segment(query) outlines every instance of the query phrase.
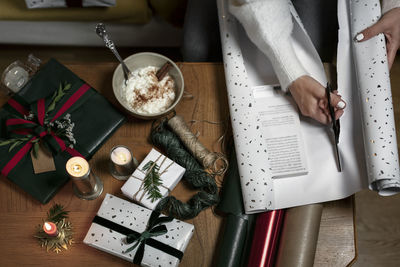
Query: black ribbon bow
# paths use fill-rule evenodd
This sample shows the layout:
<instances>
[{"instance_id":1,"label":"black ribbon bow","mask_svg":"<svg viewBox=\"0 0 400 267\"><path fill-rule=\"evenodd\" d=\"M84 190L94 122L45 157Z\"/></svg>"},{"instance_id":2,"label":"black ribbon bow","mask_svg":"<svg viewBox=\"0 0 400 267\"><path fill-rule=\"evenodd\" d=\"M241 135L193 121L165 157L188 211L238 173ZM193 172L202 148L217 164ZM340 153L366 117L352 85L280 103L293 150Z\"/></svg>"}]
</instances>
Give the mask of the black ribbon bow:
<instances>
[{"instance_id":1,"label":"black ribbon bow","mask_svg":"<svg viewBox=\"0 0 400 267\"><path fill-rule=\"evenodd\" d=\"M104 218L97 216L93 219L93 223L103 226L127 236L126 237L126 242L130 244L136 241L136 243L130 248L123 252L127 253L133 250L138 246L139 246L133 259L133 263L140 265L144 255L144 250L146 244L153 247L181 260L183 256L183 252L179 250L161 242L152 238L152 237L157 236L164 235L168 231L165 225L160 225L163 223L170 222L174 219L171 217L160 217L160 212L153 211L151 214L145 231L141 233L135 231L126 227Z\"/></svg>"},{"instance_id":2,"label":"black ribbon bow","mask_svg":"<svg viewBox=\"0 0 400 267\"><path fill-rule=\"evenodd\" d=\"M140 264L143 258L144 254L145 245L147 240L155 236L165 235L168 231L166 227L163 223L170 222L173 220L173 217L168 216L166 217L160 217L160 213L154 210L151 214L145 231L141 233L137 233L137 232L127 235L126 239L126 243L131 244L137 242L123 253L128 253L133 250L138 246L139 246L137 250L134 258L132 263Z\"/></svg>"}]
</instances>

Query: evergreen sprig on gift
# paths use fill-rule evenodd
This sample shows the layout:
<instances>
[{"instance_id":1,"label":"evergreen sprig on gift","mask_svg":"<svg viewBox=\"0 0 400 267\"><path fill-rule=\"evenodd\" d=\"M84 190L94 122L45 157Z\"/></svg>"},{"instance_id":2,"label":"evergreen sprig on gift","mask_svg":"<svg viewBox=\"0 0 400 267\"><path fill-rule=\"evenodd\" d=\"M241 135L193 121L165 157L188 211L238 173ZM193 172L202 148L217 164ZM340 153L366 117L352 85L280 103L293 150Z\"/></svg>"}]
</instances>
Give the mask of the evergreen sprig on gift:
<instances>
[{"instance_id":1,"label":"evergreen sprig on gift","mask_svg":"<svg viewBox=\"0 0 400 267\"><path fill-rule=\"evenodd\" d=\"M71 84L65 84L63 87L61 83L60 84L58 90L55 91L52 97L52 101L50 105L48 107L46 111L46 115L47 114L54 110L57 104L71 87Z\"/></svg>"},{"instance_id":2,"label":"evergreen sprig on gift","mask_svg":"<svg viewBox=\"0 0 400 267\"><path fill-rule=\"evenodd\" d=\"M45 126L52 127L55 125L48 122L47 114L54 110L57 104L71 88L71 84L65 83L64 87L61 82L57 91L55 91L52 97L52 103L47 107L46 113ZM73 147L76 142L73 136L72 129L74 126L70 119L70 115L68 113L58 124L62 123L68 125L64 127L65 129L62 134L68 139L69 143L68 145ZM8 152L10 152L16 147L31 139L33 135L27 135L23 137L1 140L0 141L0 146L10 145ZM39 142L41 140L38 138L31 141L33 145L33 155L36 159L40 146ZM28 115L24 115L24 119L31 121L35 120L35 115L31 110ZM57 129L60 128L57 124ZM50 132L50 129L47 130Z\"/></svg>"},{"instance_id":3,"label":"evergreen sprig on gift","mask_svg":"<svg viewBox=\"0 0 400 267\"><path fill-rule=\"evenodd\" d=\"M162 183L160 178L159 169L160 168L155 162L151 161L148 161L143 168L143 170L147 172L143 181L143 186L144 190L148 195L148 199L150 199L152 203L153 202L161 198L162 198L162 194L160 193L159 186L163 184Z\"/></svg>"},{"instance_id":4,"label":"evergreen sprig on gift","mask_svg":"<svg viewBox=\"0 0 400 267\"><path fill-rule=\"evenodd\" d=\"M64 219L68 218L68 215L69 211L65 211L63 206L59 204L56 204L52 207L51 207L47 213L47 221L51 221L56 223Z\"/></svg>"},{"instance_id":5,"label":"evergreen sprig on gift","mask_svg":"<svg viewBox=\"0 0 400 267\"><path fill-rule=\"evenodd\" d=\"M2 146L12 144L9 148L9 152L14 148L19 145L27 141L32 137L31 135L27 135L27 136L19 138L15 138L2 140L0 142L0 146Z\"/></svg>"},{"instance_id":6,"label":"evergreen sprig on gift","mask_svg":"<svg viewBox=\"0 0 400 267\"><path fill-rule=\"evenodd\" d=\"M37 158L38 152L40 148L40 142L39 144L40 139L36 139L30 142L34 143L33 144L33 155L36 159ZM11 147L10 148L11 150Z\"/></svg>"}]
</instances>

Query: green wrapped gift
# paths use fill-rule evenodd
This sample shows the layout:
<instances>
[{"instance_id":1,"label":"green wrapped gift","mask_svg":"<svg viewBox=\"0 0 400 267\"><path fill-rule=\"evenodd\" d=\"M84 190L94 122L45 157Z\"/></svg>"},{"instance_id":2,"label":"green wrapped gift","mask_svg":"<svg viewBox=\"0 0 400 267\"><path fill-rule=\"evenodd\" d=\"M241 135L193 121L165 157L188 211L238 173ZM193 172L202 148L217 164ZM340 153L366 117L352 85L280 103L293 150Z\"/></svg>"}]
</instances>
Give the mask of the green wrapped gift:
<instances>
[{"instance_id":1,"label":"green wrapped gift","mask_svg":"<svg viewBox=\"0 0 400 267\"><path fill-rule=\"evenodd\" d=\"M89 160L105 141L124 121L124 116L119 112L101 95L64 66L52 58L27 84L24 88L10 99L0 110L0 169L2 174L36 199L43 203L47 203L60 188L68 181L69 177L65 169L65 163L71 156L82 156ZM33 163L38 153L43 150L47 151L55 168L51 171L38 172Z\"/></svg>"}]
</instances>

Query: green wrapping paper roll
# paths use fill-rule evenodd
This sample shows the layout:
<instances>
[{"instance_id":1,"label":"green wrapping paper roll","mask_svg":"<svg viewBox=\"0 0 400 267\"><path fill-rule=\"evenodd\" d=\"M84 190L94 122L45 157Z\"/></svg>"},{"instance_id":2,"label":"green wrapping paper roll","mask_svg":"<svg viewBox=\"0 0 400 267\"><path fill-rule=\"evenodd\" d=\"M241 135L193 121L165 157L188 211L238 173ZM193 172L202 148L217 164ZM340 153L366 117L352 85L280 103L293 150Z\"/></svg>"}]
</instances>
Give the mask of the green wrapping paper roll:
<instances>
[{"instance_id":1,"label":"green wrapping paper roll","mask_svg":"<svg viewBox=\"0 0 400 267\"><path fill-rule=\"evenodd\" d=\"M276 262L276 267L285 267L289 266L304 267L313 266L317 243L323 206L322 204L313 204L287 209L281 234L280 241Z\"/></svg>"},{"instance_id":2,"label":"green wrapping paper roll","mask_svg":"<svg viewBox=\"0 0 400 267\"><path fill-rule=\"evenodd\" d=\"M231 214L230 213L226 219L224 234L220 244L218 257L216 266L223 267L233 267L246 266L250 252L255 222L255 216L247 216L241 217Z\"/></svg>"},{"instance_id":3,"label":"green wrapping paper roll","mask_svg":"<svg viewBox=\"0 0 400 267\"><path fill-rule=\"evenodd\" d=\"M219 246L219 251L216 266L223 267L227 267L246 266L251 246L255 222L256 215L246 215L244 212L242 195L239 175L235 153L234 149L231 153L228 170L226 175L220 202L216 209L228 215L227 216L225 222L224 233Z\"/></svg>"}]
</instances>

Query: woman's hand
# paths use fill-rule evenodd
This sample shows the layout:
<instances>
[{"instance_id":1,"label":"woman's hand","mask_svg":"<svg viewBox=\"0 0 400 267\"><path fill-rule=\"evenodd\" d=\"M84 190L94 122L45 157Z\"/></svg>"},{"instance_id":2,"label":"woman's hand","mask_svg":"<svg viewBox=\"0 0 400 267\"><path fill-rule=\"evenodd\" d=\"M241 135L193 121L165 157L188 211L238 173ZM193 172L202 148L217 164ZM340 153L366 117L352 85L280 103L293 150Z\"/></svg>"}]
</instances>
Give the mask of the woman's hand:
<instances>
[{"instance_id":1,"label":"woman's hand","mask_svg":"<svg viewBox=\"0 0 400 267\"><path fill-rule=\"evenodd\" d=\"M386 38L386 42L387 54L389 69L391 68L395 58L398 49L400 45L400 8L394 8L383 15L380 20L373 25L367 28L361 32L355 37L356 41L360 42L365 41L375 36L380 33L384 34Z\"/></svg>"},{"instance_id":2,"label":"woman's hand","mask_svg":"<svg viewBox=\"0 0 400 267\"><path fill-rule=\"evenodd\" d=\"M328 107L328 101L326 97L325 87L318 82L310 76L301 76L292 83L289 87L289 89L301 112L305 116L310 117L324 124L331 122L331 119ZM335 112L335 119L339 119L343 115L346 104L341 98L342 97L335 92L331 94L331 104L334 108Z\"/></svg>"}]
</instances>

